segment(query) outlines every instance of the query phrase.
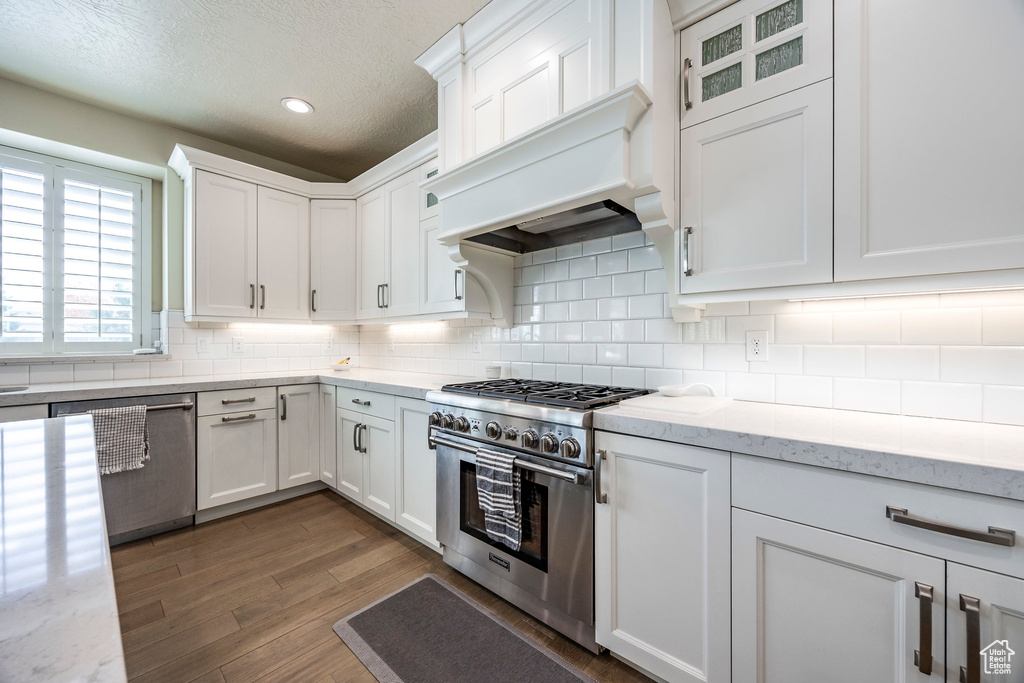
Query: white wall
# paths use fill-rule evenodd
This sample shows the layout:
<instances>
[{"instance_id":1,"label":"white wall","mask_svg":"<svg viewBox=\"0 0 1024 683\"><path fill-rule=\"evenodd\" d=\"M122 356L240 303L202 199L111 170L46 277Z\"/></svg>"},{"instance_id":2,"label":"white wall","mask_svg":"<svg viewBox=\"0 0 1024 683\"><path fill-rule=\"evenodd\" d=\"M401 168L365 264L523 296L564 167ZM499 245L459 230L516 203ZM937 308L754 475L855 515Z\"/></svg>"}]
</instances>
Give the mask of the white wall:
<instances>
[{"instance_id":1,"label":"white wall","mask_svg":"<svg viewBox=\"0 0 1024 683\"><path fill-rule=\"evenodd\" d=\"M827 302L759 302L711 305L700 323L676 325L667 313L665 277L652 247L640 232L519 256L515 273L516 326L510 331L463 321L362 327L359 337L361 366L481 376L485 365L500 363L506 376L652 387L663 384L706 382L722 393L739 399L1024 425L1024 291L878 298ZM745 330L769 331L768 363L747 363L744 352ZM473 337L481 340L481 353L473 353Z\"/></svg>"}]
</instances>

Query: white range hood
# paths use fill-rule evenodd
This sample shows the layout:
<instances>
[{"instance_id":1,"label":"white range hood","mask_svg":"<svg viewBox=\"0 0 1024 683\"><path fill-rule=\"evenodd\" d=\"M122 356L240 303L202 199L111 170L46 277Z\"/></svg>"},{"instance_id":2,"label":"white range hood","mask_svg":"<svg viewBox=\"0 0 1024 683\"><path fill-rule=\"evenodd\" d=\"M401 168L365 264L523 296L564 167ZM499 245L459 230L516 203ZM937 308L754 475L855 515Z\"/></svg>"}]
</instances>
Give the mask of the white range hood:
<instances>
[{"instance_id":1,"label":"white range hood","mask_svg":"<svg viewBox=\"0 0 1024 683\"><path fill-rule=\"evenodd\" d=\"M455 27L416 61L438 81L439 123L439 174L421 185L439 199L439 241L448 246L450 256L483 284L486 291L500 293L501 285L483 282L493 277L505 283L507 275L493 270L501 241L492 238L484 248L468 240L517 225L526 232L539 232L567 221L530 222L600 202L611 202L636 214L640 226L655 241L670 283L675 281L674 149L677 144L675 75L672 21L665 0L494 0L464 24ZM482 252L492 255L485 269L473 265ZM682 320L692 320L694 313L682 311ZM497 307L510 310L511 301ZM507 311L494 318L509 318Z\"/></svg>"}]
</instances>

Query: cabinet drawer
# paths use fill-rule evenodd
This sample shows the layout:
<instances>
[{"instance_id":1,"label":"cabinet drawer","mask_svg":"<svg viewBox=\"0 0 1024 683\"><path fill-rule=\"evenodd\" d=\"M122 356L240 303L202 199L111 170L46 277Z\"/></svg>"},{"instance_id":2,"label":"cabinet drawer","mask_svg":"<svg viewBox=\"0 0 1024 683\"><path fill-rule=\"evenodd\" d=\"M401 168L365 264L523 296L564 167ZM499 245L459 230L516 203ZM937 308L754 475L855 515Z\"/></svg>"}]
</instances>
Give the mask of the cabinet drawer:
<instances>
[{"instance_id":1,"label":"cabinet drawer","mask_svg":"<svg viewBox=\"0 0 1024 683\"><path fill-rule=\"evenodd\" d=\"M217 415L244 411L249 412L257 410L276 408L276 389L272 387L264 387L199 393L197 399L198 416Z\"/></svg>"},{"instance_id":2,"label":"cabinet drawer","mask_svg":"<svg viewBox=\"0 0 1024 683\"><path fill-rule=\"evenodd\" d=\"M358 390L346 387L337 387L337 407L339 408L379 417L394 421L395 401L394 396L387 394Z\"/></svg>"},{"instance_id":3,"label":"cabinet drawer","mask_svg":"<svg viewBox=\"0 0 1024 683\"><path fill-rule=\"evenodd\" d=\"M733 454L733 506L993 571L1024 578L1024 502L833 470ZM1015 531L1015 545L1011 547L958 537L950 534L897 523L886 517L887 506L904 509L915 518L922 518L946 526L985 532L991 527Z\"/></svg>"}]
</instances>

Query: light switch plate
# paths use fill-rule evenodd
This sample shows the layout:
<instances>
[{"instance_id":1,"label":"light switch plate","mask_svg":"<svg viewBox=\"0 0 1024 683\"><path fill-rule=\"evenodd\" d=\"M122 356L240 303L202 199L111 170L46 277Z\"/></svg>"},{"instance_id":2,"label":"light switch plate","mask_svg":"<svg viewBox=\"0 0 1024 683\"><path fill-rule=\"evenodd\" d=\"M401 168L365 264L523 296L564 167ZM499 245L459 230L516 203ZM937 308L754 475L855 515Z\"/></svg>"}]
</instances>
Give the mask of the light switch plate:
<instances>
[{"instance_id":1,"label":"light switch plate","mask_svg":"<svg viewBox=\"0 0 1024 683\"><path fill-rule=\"evenodd\" d=\"M208 338L204 337L198 337L196 341L197 352L204 353L209 351L209 342Z\"/></svg>"}]
</instances>

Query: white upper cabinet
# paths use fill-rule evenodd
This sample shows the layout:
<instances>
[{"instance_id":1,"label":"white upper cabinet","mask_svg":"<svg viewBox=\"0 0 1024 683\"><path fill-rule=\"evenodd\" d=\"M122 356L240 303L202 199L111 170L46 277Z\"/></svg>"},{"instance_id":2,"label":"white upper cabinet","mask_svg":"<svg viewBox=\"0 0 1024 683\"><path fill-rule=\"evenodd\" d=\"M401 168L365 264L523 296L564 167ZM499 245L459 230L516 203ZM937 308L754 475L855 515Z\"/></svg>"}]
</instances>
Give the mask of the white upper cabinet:
<instances>
[{"instance_id":1,"label":"white upper cabinet","mask_svg":"<svg viewBox=\"0 0 1024 683\"><path fill-rule=\"evenodd\" d=\"M259 317L286 320L308 320L310 316L309 233L309 200L304 197L260 186L258 192L257 230L259 295Z\"/></svg>"},{"instance_id":2,"label":"white upper cabinet","mask_svg":"<svg viewBox=\"0 0 1024 683\"><path fill-rule=\"evenodd\" d=\"M832 79L827 80L683 129L680 135L680 247L679 290L682 294L832 282L833 243L832 185Z\"/></svg>"},{"instance_id":3,"label":"white upper cabinet","mask_svg":"<svg viewBox=\"0 0 1024 683\"><path fill-rule=\"evenodd\" d=\"M315 321L354 321L356 317L356 202L352 200L311 200L310 205L310 288L311 317Z\"/></svg>"},{"instance_id":4,"label":"white upper cabinet","mask_svg":"<svg viewBox=\"0 0 1024 683\"><path fill-rule=\"evenodd\" d=\"M414 169L386 184L384 190L387 204L388 244L388 275L385 290L385 316L394 317L414 315L419 312L420 233L419 212L420 202L419 169Z\"/></svg>"},{"instance_id":5,"label":"white upper cabinet","mask_svg":"<svg viewBox=\"0 0 1024 683\"><path fill-rule=\"evenodd\" d=\"M766 4L763 0L741 0L680 32L680 47L682 87L681 101L681 125L685 128L830 77L833 71L832 46L832 0L788 0Z\"/></svg>"},{"instance_id":6,"label":"white upper cabinet","mask_svg":"<svg viewBox=\"0 0 1024 683\"><path fill-rule=\"evenodd\" d=\"M387 230L384 188L381 187L360 197L357 201L357 230L356 251L358 255L357 266L357 318L362 319L380 317L383 313L383 287L387 279Z\"/></svg>"},{"instance_id":7,"label":"white upper cabinet","mask_svg":"<svg viewBox=\"0 0 1024 683\"><path fill-rule=\"evenodd\" d=\"M437 240L439 229L439 219L435 216L422 222L420 227L423 257L420 292L421 296L420 308L423 313L451 312L464 310L465 272L458 268L448 255L448 248Z\"/></svg>"},{"instance_id":8,"label":"white upper cabinet","mask_svg":"<svg viewBox=\"0 0 1024 683\"><path fill-rule=\"evenodd\" d=\"M187 201L186 211L192 210L191 220L186 219L187 240L192 252L186 256L186 315L246 318L256 317L257 255L257 185L197 169L190 182L194 184Z\"/></svg>"},{"instance_id":9,"label":"white upper cabinet","mask_svg":"<svg viewBox=\"0 0 1024 683\"><path fill-rule=\"evenodd\" d=\"M1020 0L901 0L897 2L844 1L836 3L835 96L836 239L835 274L837 281L1016 268L1024 264L1024 126L1020 125L1024 104L1024 11Z\"/></svg>"}]
</instances>

